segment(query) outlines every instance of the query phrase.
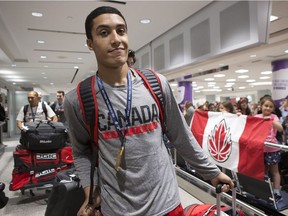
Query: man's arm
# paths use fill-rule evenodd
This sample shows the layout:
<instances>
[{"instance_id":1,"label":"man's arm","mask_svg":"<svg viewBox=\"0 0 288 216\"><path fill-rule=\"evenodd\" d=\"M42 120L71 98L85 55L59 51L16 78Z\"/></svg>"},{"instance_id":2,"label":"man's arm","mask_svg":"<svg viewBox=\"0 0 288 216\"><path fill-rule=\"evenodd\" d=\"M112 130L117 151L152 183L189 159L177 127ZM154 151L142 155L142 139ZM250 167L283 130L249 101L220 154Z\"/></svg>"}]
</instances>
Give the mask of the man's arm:
<instances>
[{"instance_id":1,"label":"man's arm","mask_svg":"<svg viewBox=\"0 0 288 216\"><path fill-rule=\"evenodd\" d=\"M58 121L58 117L55 115L51 117L51 121L56 122Z\"/></svg>"},{"instance_id":2,"label":"man's arm","mask_svg":"<svg viewBox=\"0 0 288 216\"><path fill-rule=\"evenodd\" d=\"M22 129L23 121L17 120L17 126L21 131Z\"/></svg>"}]
</instances>

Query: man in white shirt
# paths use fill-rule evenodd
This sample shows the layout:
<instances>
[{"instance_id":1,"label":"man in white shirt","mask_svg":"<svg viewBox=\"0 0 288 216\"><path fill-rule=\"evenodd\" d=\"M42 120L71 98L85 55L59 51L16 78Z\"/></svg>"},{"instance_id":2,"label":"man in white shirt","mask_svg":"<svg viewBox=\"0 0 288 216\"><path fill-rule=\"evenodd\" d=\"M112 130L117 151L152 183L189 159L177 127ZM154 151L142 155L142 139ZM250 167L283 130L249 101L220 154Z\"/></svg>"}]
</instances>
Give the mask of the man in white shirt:
<instances>
[{"instance_id":1,"label":"man in white shirt","mask_svg":"<svg viewBox=\"0 0 288 216\"><path fill-rule=\"evenodd\" d=\"M23 128L23 122L29 122L45 120L58 121L56 114L53 111L50 106L46 105L46 104L39 101L39 96L37 92L35 91L30 91L27 96L29 104L21 107L21 108L16 119L17 121L17 126L21 131ZM24 115L25 108L26 106L26 112ZM47 109L47 115L46 113L45 109L46 111Z\"/></svg>"}]
</instances>

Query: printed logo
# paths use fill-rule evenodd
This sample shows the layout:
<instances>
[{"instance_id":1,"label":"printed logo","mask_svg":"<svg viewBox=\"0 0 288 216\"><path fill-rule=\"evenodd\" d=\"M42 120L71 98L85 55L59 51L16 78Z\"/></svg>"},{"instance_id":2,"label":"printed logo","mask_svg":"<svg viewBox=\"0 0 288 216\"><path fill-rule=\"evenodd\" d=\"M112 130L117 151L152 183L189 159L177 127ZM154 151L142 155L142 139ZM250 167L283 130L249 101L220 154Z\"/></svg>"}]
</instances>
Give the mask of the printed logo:
<instances>
[{"instance_id":1,"label":"printed logo","mask_svg":"<svg viewBox=\"0 0 288 216\"><path fill-rule=\"evenodd\" d=\"M229 157L231 153L232 147L230 128L227 128L226 122L223 118L214 128L208 136L208 142L207 144L209 152L212 158L218 162L221 163L225 162Z\"/></svg>"},{"instance_id":2,"label":"printed logo","mask_svg":"<svg viewBox=\"0 0 288 216\"><path fill-rule=\"evenodd\" d=\"M39 160L56 160L57 158L57 154L55 153L36 153L36 159Z\"/></svg>"},{"instance_id":3,"label":"printed logo","mask_svg":"<svg viewBox=\"0 0 288 216\"><path fill-rule=\"evenodd\" d=\"M48 175L55 172L55 170L53 167L52 169L48 169L35 174L35 178L37 178Z\"/></svg>"},{"instance_id":4,"label":"printed logo","mask_svg":"<svg viewBox=\"0 0 288 216\"><path fill-rule=\"evenodd\" d=\"M40 140L40 143L52 143L52 140Z\"/></svg>"}]
</instances>

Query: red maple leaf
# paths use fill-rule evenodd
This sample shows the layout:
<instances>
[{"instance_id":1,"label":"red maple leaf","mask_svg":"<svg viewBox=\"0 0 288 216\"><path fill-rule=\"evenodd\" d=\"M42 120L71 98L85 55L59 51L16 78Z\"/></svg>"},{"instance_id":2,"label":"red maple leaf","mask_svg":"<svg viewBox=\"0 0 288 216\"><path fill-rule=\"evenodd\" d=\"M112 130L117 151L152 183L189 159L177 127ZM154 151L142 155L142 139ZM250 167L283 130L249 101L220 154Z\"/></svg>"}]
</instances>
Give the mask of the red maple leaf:
<instances>
[{"instance_id":1,"label":"red maple leaf","mask_svg":"<svg viewBox=\"0 0 288 216\"><path fill-rule=\"evenodd\" d=\"M217 126L216 124L214 128L211 132L209 136L208 134L208 149L211 156L217 161L221 163L225 162L229 157L231 153L232 147L230 128L229 127L228 129L226 124L225 119L222 119Z\"/></svg>"}]
</instances>

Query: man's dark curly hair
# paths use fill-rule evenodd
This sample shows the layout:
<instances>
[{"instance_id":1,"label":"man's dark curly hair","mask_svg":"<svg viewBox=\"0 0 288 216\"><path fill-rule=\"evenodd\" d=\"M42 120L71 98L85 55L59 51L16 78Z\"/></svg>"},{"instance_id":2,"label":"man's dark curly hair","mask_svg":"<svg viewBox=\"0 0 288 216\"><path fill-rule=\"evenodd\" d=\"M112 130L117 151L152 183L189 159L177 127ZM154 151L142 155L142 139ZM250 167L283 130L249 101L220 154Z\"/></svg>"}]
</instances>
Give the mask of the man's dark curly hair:
<instances>
[{"instance_id":1,"label":"man's dark curly hair","mask_svg":"<svg viewBox=\"0 0 288 216\"><path fill-rule=\"evenodd\" d=\"M107 6L101 6L103 7L99 7L92 11L87 17L85 23L85 27L86 35L87 39L92 39L92 35L91 32L93 24L93 20L97 17L103 14L115 14L119 15L124 21L127 29L127 24L125 19L121 12L117 9L113 7Z\"/></svg>"}]
</instances>

